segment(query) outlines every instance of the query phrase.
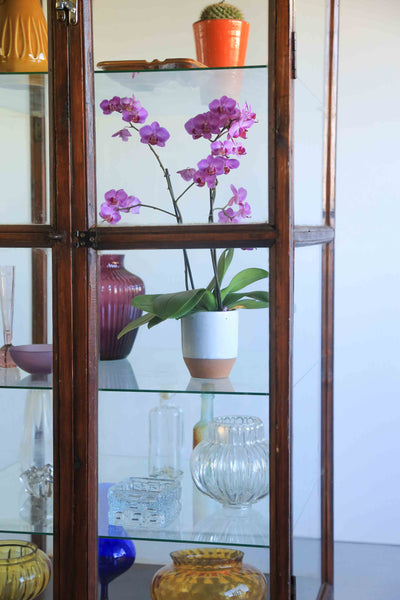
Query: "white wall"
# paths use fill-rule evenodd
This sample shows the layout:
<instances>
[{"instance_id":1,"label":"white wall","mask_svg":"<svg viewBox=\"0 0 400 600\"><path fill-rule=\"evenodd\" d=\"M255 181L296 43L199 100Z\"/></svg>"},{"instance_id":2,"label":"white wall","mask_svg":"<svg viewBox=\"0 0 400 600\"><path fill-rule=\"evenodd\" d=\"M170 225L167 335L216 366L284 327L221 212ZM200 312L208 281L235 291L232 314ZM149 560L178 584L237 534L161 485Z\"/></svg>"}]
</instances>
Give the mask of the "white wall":
<instances>
[{"instance_id":1,"label":"white wall","mask_svg":"<svg viewBox=\"0 0 400 600\"><path fill-rule=\"evenodd\" d=\"M399 434L400 424L400 269L398 255L398 226L400 219L398 175L400 171L400 5L397 0L387 0L378 3L372 0L342 0L340 30L337 198L335 380L335 533L338 540L400 544L400 438Z\"/></svg>"}]
</instances>

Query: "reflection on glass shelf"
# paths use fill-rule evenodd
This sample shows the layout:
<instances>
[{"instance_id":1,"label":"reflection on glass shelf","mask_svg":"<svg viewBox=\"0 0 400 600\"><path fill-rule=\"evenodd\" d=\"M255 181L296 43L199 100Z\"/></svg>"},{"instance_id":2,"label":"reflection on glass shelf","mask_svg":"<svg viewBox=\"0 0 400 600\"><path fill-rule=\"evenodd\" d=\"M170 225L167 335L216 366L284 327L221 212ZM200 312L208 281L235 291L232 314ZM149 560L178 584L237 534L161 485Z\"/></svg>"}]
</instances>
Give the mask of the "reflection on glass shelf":
<instances>
[{"instance_id":1,"label":"reflection on glass shelf","mask_svg":"<svg viewBox=\"0 0 400 600\"><path fill-rule=\"evenodd\" d=\"M177 223L194 224L207 224L210 219L215 222L230 222L228 218L220 219L220 211L227 206L232 194L231 185L247 190L246 202L251 206L251 221L264 223L267 219L268 183L267 179L268 79L266 67L233 69L172 71L138 72L132 77L132 72L98 73L95 77L96 111L97 179L98 199L99 224L128 225L173 225ZM135 208L128 211L109 214L109 208L117 206L108 195L112 190L124 190L128 197L134 197ZM233 98L233 105L223 105L220 112L209 104L223 97ZM237 126L249 130L246 140L240 137ZM117 201L121 210L127 208L126 199ZM220 149L210 148L210 143L219 139ZM246 207L246 215L236 215L234 223L250 215ZM212 150L214 155L209 166L202 162L210 159ZM234 142L228 140L224 147L228 130ZM234 112L236 101L242 112ZM218 192L211 197L209 187ZM213 185L218 175L218 187ZM168 177L168 189L164 184Z\"/></svg>"},{"instance_id":2,"label":"reflection on glass shelf","mask_svg":"<svg viewBox=\"0 0 400 600\"><path fill-rule=\"evenodd\" d=\"M221 509L218 503L198 492L194 486L191 479L189 465L185 464L181 481L182 489L182 507L177 517L165 527L147 529L143 527L124 527L128 538L139 540L158 540L180 542L194 542L204 544L226 544L266 548L269 544L268 508L268 499L264 499L256 504L254 508L244 511L232 509L228 510ZM106 494L111 482L121 481L132 474L136 476L146 474L147 464L146 460L139 458L115 456L100 456L99 526L98 535L102 537L109 537L109 522L107 516L108 510ZM216 528L216 520L220 522Z\"/></svg>"},{"instance_id":3,"label":"reflection on glass shelf","mask_svg":"<svg viewBox=\"0 0 400 600\"><path fill-rule=\"evenodd\" d=\"M203 379L191 378L181 355L170 351L136 346L128 358L118 361L99 361L99 386L102 391L155 391L196 393L209 391L218 394L230 393L235 394L264 395L268 393L268 356L261 352L246 352L238 357L229 378L223 379Z\"/></svg>"},{"instance_id":4,"label":"reflection on glass shelf","mask_svg":"<svg viewBox=\"0 0 400 600\"><path fill-rule=\"evenodd\" d=\"M0 368L0 388L38 389L52 389L52 374L44 375L27 375L25 372L18 368L12 369L4 369Z\"/></svg>"},{"instance_id":5,"label":"reflection on glass shelf","mask_svg":"<svg viewBox=\"0 0 400 600\"><path fill-rule=\"evenodd\" d=\"M149 392L176 392L197 393L211 392L217 394L234 394L263 395L268 394L268 356L255 352L247 352L246 357L238 358L229 378L215 379L207 379L191 378L184 363L169 353L158 350L144 350L132 354L129 358L117 361L99 361L99 391L130 392L134 391ZM12 369L0 369L0 388L31 389L52 389L53 383L52 374L39 376L27 375L18 368ZM295 373L294 382L295 386L319 363L314 363L304 372ZM155 369L155 365L160 368Z\"/></svg>"},{"instance_id":6,"label":"reflection on glass shelf","mask_svg":"<svg viewBox=\"0 0 400 600\"><path fill-rule=\"evenodd\" d=\"M196 523L194 529L196 542L214 543L214 542L236 545L241 543L244 538L247 544L256 546L260 544L260 540L264 531L265 545L268 546L268 534L269 528L268 521L263 514L251 507L246 509L222 507L217 510Z\"/></svg>"}]
</instances>

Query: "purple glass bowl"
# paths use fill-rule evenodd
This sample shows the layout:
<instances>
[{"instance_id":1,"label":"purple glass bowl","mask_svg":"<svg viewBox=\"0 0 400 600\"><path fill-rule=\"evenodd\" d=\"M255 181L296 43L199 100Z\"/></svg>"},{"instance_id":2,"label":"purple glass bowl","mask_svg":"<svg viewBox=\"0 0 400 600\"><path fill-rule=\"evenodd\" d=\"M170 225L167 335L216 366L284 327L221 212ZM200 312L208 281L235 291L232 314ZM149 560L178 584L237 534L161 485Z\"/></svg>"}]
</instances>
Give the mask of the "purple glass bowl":
<instances>
[{"instance_id":1,"label":"purple glass bowl","mask_svg":"<svg viewBox=\"0 0 400 600\"><path fill-rule=\"evenodd\" d=\"M53 359L52 354L52 344L33 344L29 345L11 346L9 351L12 358L18 367L31 374L47 374L52 372L52 363Z\"/></svg>"}]
</instances>

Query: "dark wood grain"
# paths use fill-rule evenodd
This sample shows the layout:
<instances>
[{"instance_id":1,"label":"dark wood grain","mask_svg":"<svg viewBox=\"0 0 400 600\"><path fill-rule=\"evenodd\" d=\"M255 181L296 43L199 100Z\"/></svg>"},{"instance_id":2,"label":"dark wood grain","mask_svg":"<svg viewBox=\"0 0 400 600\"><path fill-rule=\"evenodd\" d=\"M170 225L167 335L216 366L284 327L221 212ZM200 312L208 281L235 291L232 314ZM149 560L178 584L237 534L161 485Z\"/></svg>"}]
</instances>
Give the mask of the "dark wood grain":
<instances>
[{"instance_id":1,"label":"dark wood grain","mask_svg":"<svg viewBox=\"0 0 400 600\"><path fill-rule=\"evenodd\" d=\"M334 454L333 427L333 416L334 396L333 382L334 360L334 267L335 245L333 240L323 247L322 262L322 332L321 341L322 371L321 391L322 407L322 431L321 435L322 463L321 496L322 501L321 522L322 541L321 556L321 578L323 583L329 584L328 588L332 593L323 597L323 599L333 597L332 587L334 583L334 511L333 507L334 495L334 473L333 458ZM326 75L325 94L325 122L323 192L323 203L324 225L335 228L336 156L337 105L339 0L327 0L327 23L328 39L325 66Z\"/></svg>"},{"instance_id":2,"label":"dark wood grain","mask_svg":"<svg viewBox=\"0 0 400 600\"><path fill-rule=\"evenodd\" d=\"M257 224L253 225L236 225L232 226L220 225L163 226L157 227L97 227L96 232L97 249L110 249L151 248L203 248L232 246L249 247L256 245L262 247L269 247L275 242L277 235L275 228L268 224Z\"/></svg>"},{"instance_id":3,"label":"dark wood grain","mask_svg":"<svg viewBox=\"0 0 400 600\"><path fill-rule=\"evenodd\" d=\"M53 457L55 475L54 482L53 596L59 600L69 600L84 596L75 594L76 581L74 571L81 549L75 521L75 506L78 502L75 486L74 411L73 314L71 230L71 202L72 188L70 168L71 145L70 140L70 108L68 92L69 82L68 57L69 47L68 30L66 24L56 20L54 3L48 3L49 63L50 181L50 221L63 238L54 244L52 266L53 296L53 415L54 448Z\"/></svg>"},{"instance_id":4,"label":"dark wood grain","mask_svg":"<svg viewBox=\"0 0 400 600\"><path fill-rule=\"evenodd\" d=\"M44 248L51 247L54 242L53 235L55 235L53 229L48 225L0 225L0 247L23 247L28 248L39 247Z\"/></svg>"},{"instance_id":5,"label":"dark wood grain","mask_svg":"<svg viewBox=\"0 0 400 600\"><path fill-rule=\"evenodd\" d=\"M294 256L293 225L292 119L293 107L292 55L291 51L292 35L292 6L290 0L271 0L269 6L269 202L269 222L278 232L277 240L270 250L270 459L270 555L271 597L275 600L290 600L292 589L292 506L291 502L292 478L291 449L292 441L292 348L293 282L294 278L293 265Z\"/></svg>"},{"instance_id":6,"label":"dark wood grain","mask_svg":"<svg viewBox=\"0 0 400 600\"><path fill-rule=\"evenodd\" d=\"M74 567L75 582L73 597L94 600L97 596L97 491L98 487L97 466L97 317L97 286L96 282L97 256L94 251L83 248L73 248L73 296L74 384L74 402L75 504L76 546L79 550L76 555ZM70 57L71 130L72 148L71 163L73 187L72 204L72 231L86 231L95 224L96 190L95 183L94 104L91 15L91 2L82 2L79 6L78 25L70 27Z\"/></svg>"},{"instance_id":7,"label":"dark wood grain","mask_svg":"<svg viewBox=\"0 0 400 600\"><path fill-rule=\"evenodd\" d=\"M333 240L335 235L335 230L331 227L326 226L295 226L294 231L294 241L296 247L302 247L307 246L324 244Z\"/></svg>"}]
</instances>

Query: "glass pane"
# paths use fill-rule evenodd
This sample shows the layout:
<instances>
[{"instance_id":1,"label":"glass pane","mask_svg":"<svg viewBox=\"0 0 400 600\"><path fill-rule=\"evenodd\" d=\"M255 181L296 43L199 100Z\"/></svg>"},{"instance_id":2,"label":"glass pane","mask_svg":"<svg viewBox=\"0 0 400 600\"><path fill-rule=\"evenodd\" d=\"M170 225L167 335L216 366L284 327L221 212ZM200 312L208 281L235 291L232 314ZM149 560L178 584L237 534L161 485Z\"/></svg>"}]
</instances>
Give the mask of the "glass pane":
<instances>
[{"instance_id":1,"label":"glass pane","mask_svg":"<svg viewBox=\"0 0 400 600\"><path fill-rule=\"evenodd\" d=\"M268 128L267 97L267 68L226 70L200 70L134 73L134 80L131 72L100 72L95 75L96 97L97 191L98 195L97 208L99 225L166 225L217 222L231 223L265 221L267 217L268 193L267 168ZM230 114L225 128L215 113L209 113L209 103L223 96L228 96L238 101L248 117L245 123L240 124L240 112L233 101L222 102L222 110ZM123 110L133 93L140 106L131 107L133 112ZM251 127L245 140L241 136L247 127ZM132 117L141 122L126 122ZM228 129L234 137L228 140ZM150 137L143 134L148 128ZM197 115L197 120L188 121Z\"/></svg>"},{"instance_id":2,"label":"glass pane","mask_svg":"<svg viewBox=\"0 0 400 600\"><path fill-rule=\"evenodd\" d=\"M46 344L51 338L51 316L50 295L46 296L46 287L51 290L51 267L50 254L47 250L13 249L0 249L0 298L3 314L8 299L12 307L7 313L13 316L8 326L7 319L2 319L2 337L6 331L6 342L13 344L2 350L2 366L0 370L0 408L2 416L0 427L0 531L5 534L24 533L47 534L52 533L53 521L52 496L53 463L52 400L51 379L49 373L52 369L52 356L51 345ZM3 276L12 266L14 274L14 294L6 292L12 288L12 278ZM46 275L41 279L33 274L38 272L37 268L39 264Z\"/></svg>"},{"instance_id":3,"label":"glass pane","mask_svg":"<svg viewBox=\"0 0 400 600\"><path fill-rule=\"evenodd\" d=\"M294 365L293 420L293 496L294 574L296 578L297 597L301 600L315 600L321 583L321 246L296 248L295 263Z\"/></svg>"},{"instance_id":4,"label":"glass pane","mask_svg":"<svg viewBox=\"0 0 400 600\"><path fill-rule=\"evenodd\" d=\"M49 223L48 194L48 80L46 74L0 73L0 174L2 185L3 201L0 205L0 223L7 224Z\"/></svg>"},{"instance_id":5,"label":"glass pane","mask_svg":"<svg viewBox=\"0 0 400 600\"><path fill-rule=\"evenodd\" d=\"M158 325L149 329L145 326L139 328L129 348L127 335L119 343L116 337L119 332L136 314L130 306L132 296L145 289L146 294L172 294L185 291L184 255L182 250L145 251L128 251L123 254L102 253L100 257L100 388L106 390L127 391L134 390L198 392L202 389L198 379L191 376L181 356L181 324L173 318L167 319ZM239 315L239 353L228 378L215 379L208 382L208 390L217 393L240 393L265 395L268 391L268 312L263 310L228 311ZM252 251L234 250L232 262L223 281L224 288L238 272L249 268L268 269L268 251L260 248ZM212 258L210 250L187 250L187 257L195 288L205 288L213 278ZM268 279L264 278L244 288L243 293L257 291L266 292L268 288ZM120 287L125 280L129 290L125 297ZM119 293L118 306L115 300L115 293ZM118 292L112 292L116 280ZM216 250L217 259L223 252ZM232 297L232 302L237 302L240 298ZM243 297L247 302L253 299ZM132 312L128 314L127 305Z\"/></svg>"},{"instance_id":6,"label":"glass pane","mask_svg":"<svg viewBox=\"0 0 400 600\"><path fill-rule=\"evenodd\" d=\"M297 0L296 6L297 78L295 82L294 147L295 224L300 225L319 225L322 221L323 153L324 133L324 91L326 27L326 0Z\"/></svg>"},{"instance_id":7,"label":"glass pane","mask_svg":"<svg viewBox=\"0 0 400 600\"><path fill-rule=\"evenodd\" d=\"M121 255L104 253L100 257L100 348L106 360L100 360L99 436L99 543L104 553L111 550L111 540L117 540L116 548L133 539L137 556L134 574L147 586L142 598L148 598L150 581L158 565L168 563L170 551L192 547L201 548L226 546L244 548L246 562L268 572L269 520L268 500L269 482L268 447L268 384L267 380L268 310L199 311L197 315L239 316L239 338L237 358L230 374L214 379L191 376L188 368L209 366L199 363L228 361L221 354L204 361L187 344L187 330L183 334L183 353L181 346L181 323L172 317L148 329L144 326L140 328L127 357L121 358L115 352L123 350L115 345L115 329L123 328L124 304L132 302L122 291L133 285L149 294L172 293L184 290L184 260L182 250L154 251L125 251L125 267L129 273L122 272ZM203 486L199 465L205 464L206 433L213 418L223 419L218 429L222 447L228 452L232 422L227 417L245 424L251 432L258 431L257 458L220 462L211 476L217 478L217 468L222 468L230 489L223 486L209 496L195 486L194 479ZM268 268L268 251L263 249L247 253L237 248L223 282L225 287L239 271L251 267L261 270ZM187 250L191 271L197 287L206 286L213 276L211 250ZM268 289L268 280L264 277L244 287L249 301L262 301ZM115 584L115 590L125 590L134 577L129 569ZM226 294L223 301L246 303L246 299ZM259 478L247 466L258 460L260 465ZM216 255L229 261L231 254L217 249ZM111 381L108 391L105 382L106 372ZM138 302L143 294L139 293L133 303ZM231 463L238 471L230 473ZM246 484L242 478L250 476Z\"/></svg>"},{"instance_id":8,"label":"glass pane","mask_svg":"<svg viewBox=\"0 0 400 600\"><path fill-rule=\"evenodd\" d=\"M196 55L193 25L199 18L203 8L212 2L199 3L194 0L188 0L184 3L175 0L168 4L152 1L140 4L130 2L120 3L109 3L104 0L97 0L93 4L94 52L95 65L100 61L143 60L152 61L156 59L162 61L168 58L175 57L200 60L201 57ZM267 61L268 4L263 0L254 0L250 2L239 0L233 4L242 12L244 20L250 24L245 65L265 65ZM224 35L228 46L231 34L225 31Z\"/></svg>"}]
</instances>

